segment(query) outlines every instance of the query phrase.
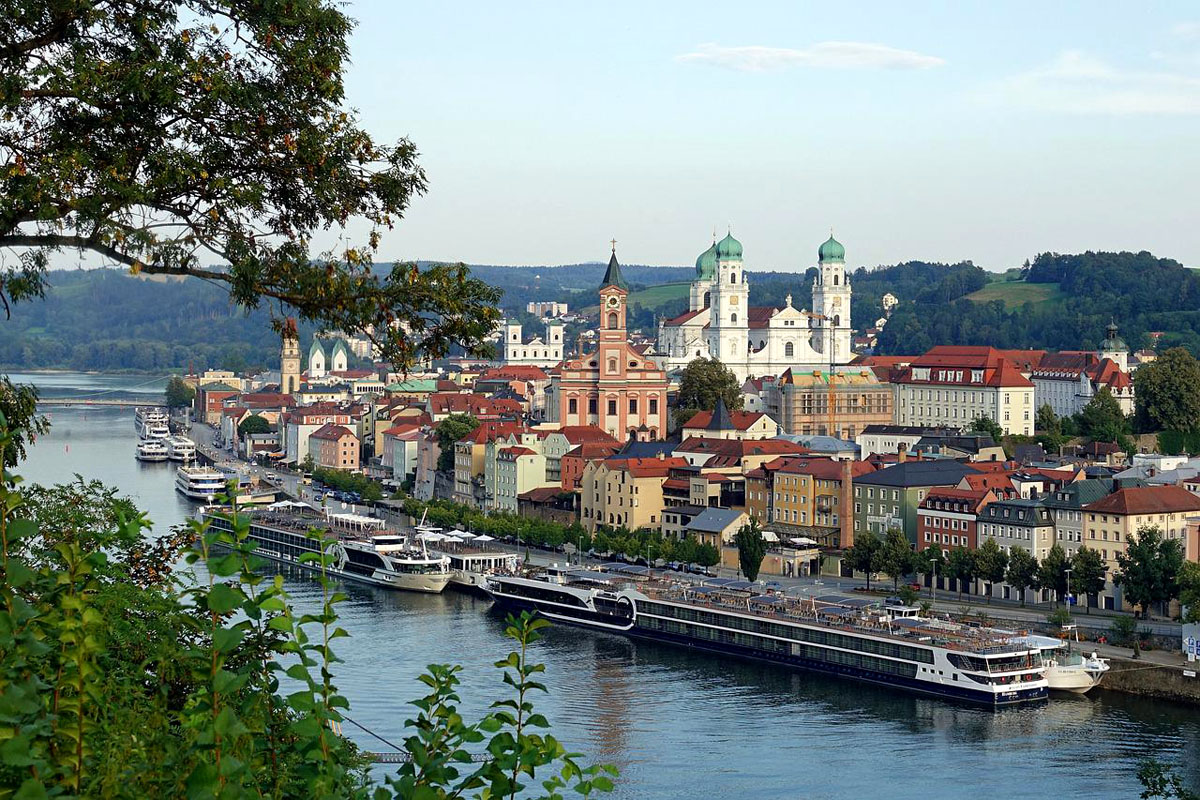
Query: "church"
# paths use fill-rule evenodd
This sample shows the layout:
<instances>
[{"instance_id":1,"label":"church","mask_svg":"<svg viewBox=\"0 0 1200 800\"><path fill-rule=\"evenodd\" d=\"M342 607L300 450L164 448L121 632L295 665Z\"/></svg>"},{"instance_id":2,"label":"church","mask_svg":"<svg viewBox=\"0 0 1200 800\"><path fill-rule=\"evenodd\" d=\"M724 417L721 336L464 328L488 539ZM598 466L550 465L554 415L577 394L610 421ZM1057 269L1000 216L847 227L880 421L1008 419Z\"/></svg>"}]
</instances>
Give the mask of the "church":
<instances>
[{"instance_id":1,"label":"church","mask_svg":"<svg viewBox=\"0 0 1200 800\"><path fill-rule=\"evenodd\" d=\"M730 234L697 257L696 277L691 286L688 312L659 324L658 360L668 371L682 368L696 358L716 357L735 373L740 382L749 377L776 376L788 369L818 369L847 364L852 359L850 318L851 288L846 272L844 247L831 236L818 250L818 273L812 288L812 311L796 309L789 294L783 307L749 305L749 286L744 268L742 244Z\"/></svg>"}]
</instances>

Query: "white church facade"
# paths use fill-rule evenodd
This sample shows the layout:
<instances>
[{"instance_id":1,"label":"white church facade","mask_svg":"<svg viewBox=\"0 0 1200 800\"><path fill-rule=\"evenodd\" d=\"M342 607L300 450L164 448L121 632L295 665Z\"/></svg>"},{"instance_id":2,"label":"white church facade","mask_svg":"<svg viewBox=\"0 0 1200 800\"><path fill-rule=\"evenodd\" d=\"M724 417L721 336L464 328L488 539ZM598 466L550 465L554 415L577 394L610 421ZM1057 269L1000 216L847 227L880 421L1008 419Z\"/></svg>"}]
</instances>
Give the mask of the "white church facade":
<instances>
[{"instance_id":1,"label":"white church facade","mask_svg":"<svg viewBox=\"0 0 1200 800\"><path fill-rule=\"evenodd\" d=\"M564 337L564 325L559 319L547 320L545 337L535 335L529 339L524 339L522 335L522 325L514 322L504 322L503 327L504 332L503 361L506 365L525 365L546 368L557 366L563 359Z\"/></svg>"},{"instance_id":2,"label":"white church facade","mask_svg":"<svg viewBox=\"0 0 1200 800\"><path fill-rule=\"evenodd\" d=\"M657 358L667 371L683 368L694 359L716 357L735 373L739 379L778 375L789 369L818 369L847 364L852 359L850 318L851 288L846 272L844 247L831 236L819 249L818 273L812 288L812 310L795 309L789 294L783 307L749 305L749 286L743 264L743 246L729 234L700 255L696 262L696 278L690 289L689 311L660 323Z\"/></svg>"}]
</instances>

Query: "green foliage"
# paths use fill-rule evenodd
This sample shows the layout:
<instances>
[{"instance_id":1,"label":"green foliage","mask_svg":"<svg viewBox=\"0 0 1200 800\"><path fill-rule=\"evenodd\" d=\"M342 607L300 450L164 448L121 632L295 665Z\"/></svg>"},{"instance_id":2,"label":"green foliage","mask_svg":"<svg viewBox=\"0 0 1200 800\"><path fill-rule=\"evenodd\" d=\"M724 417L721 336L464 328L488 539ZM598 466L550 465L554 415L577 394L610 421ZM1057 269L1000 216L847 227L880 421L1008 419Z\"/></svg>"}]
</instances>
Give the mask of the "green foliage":
<instances>
[{"instance_id":1,"label":"green foliage","mask_svg":"<svg viewBox=\"0 0 1200 800\"><path fill-rule=\"evenodd\" d=\"M371 502L383 499L384 494L382 485L360 473L326 468L315 468L312 473L313 480L337 491L352 492L359 494L366 501Z\"/></svg>"},{"instance_id":2,"label":"green foliage","mask_svg":"<svg viewBox=\"0 0 1200 800\"><path fill-rule=\"evenodd\" d=\"M919 600L919 595L917 591L907 584L898 588L897 593L902 603L907 606L915 606Z\"/></svg>"},{"instance_id":3,"label":"green foliage","mask_svg":"<svg viewBox=\"0 0 1200 800\"><path fill-rule=\"evenodd\" d=\"M737 548L740 568L746 580L753 581L757 580L760 568L767 551L767 543L763 535L761 526L756 516L751 518L735 533L734 542Z\"/></svg>"},{"instance_id":4,"label":"green foliage","mask_svg":"<svg viewBox=\"0 0 1200 800\"><path fill-rule=\"evenodd\" d=\"M1126 602L1141 608L1139 613L1144 619L1153 605L1163 606L1172 599L1179 597L1180 585L1178 580L1183 561L1182 544L1180 540L1165 538L1159 526L1142 526L1130 539L1124 552L1117 552L1118 571L1113 577L1113 582L1122 587Z\"/></svg>"},{"instance_id":5,"label":"green foliage","mask_svg":"<svg viewBox=\"0 0 1200 800\"><path fill-rule=\"evenodd\" d=\"M940 547L928 547L917 552L914 564L915 570L920 574L930 578L931 592L934 585L933 578L938 575L946 576L945 558Z\"/></svg>"},{"instance_id":6,"label":"green foliage","mask_svg":"<svg viewBox=\"0 0 1200 800\"><path fill-rule=\"evenodd\" d=\"M1137 774L1138 779L1144 788L1140 796L1143 800L1200 800L1200 793L1186 787L1182 778L1171 768L1151 758L1141 762Z\"/></svg>"},{"instance_id":7,"label":"green foliage","mask_svg":"<svg viewBox=\"0 0 1200 800\"><path fill-rule=\"evenodd\" d=\"M6 375L0 378L0 415L9 422L9 433L5 441L2 452L3 467L14 468L25 456L27 446L35 441L37 436L44 434L49 430L49 422L47 418L37 413L38 390L33 385L13 384Z\"/></svg>"},{"instance_id":8,"label":"green foliage","mask_svg":"<svg viewBox=\"0 0 1200 800\"><path fill-rule=\"evenodd\" d=\"M950 550L946 564L946 575L956 580L959 599L961 599L964 587L977 576L977 567L974 552L961 546Z\"/></svg>"},{"instance_id":9,"label":"green foliage","mask_svg":"<svg viewBox=\"0 0 1200 800\"><path fill-rule=\"evenodd\" d=\"M246 436L252 434L261 434L270 432L272 429L270 424L266 418L257 414L250 414L238 426L238 432L240 436Z\"/></svg>"},{"instance_id":10,"label":"green foliage","mask_svg":"<svg viewBox=\"0 0 1200 800\"><path fill-rule=\"evenodd\" d=\"M1188 561L1181 566L1178 576L1180 602L1184 607L1182 621L1186 623L1200 622L1200 563Z\"/></svg>"},{"instance_id":11,"label":"green foliage","mask_svg":"<svg viewBox=\"0 0 1200 800\"><path fill-rule=\"evenodd\" d=\"M1109 631L1113 644L1121 646L1132 646L1136 640L1137 628L1137 621L1135 617L1126 615L1121 615L1113 618Z\"/></svg>"},{"instance_id":12,"label":"green foliage","mask_svg":"<svg viewBox=\"0 0 1200 800\"><path fill-rule=\"evenodd\" d=\"M913 572L916 564L916 555L904 532L898 528L893 528L888 531L879 553L879 562L880 570L893 578L894 588L898 588L900 578Z\"/></svg>"},{"instance_id":13,"label":"green foliage","mask_svg":"<svg viewBox=\"0 0 1200 800\"><path fill-rule=\"evenodd\" d=\"M1171 455L1178 455L1184 453L1192 454L1200 452L1200 431L1164 431L1157 433L1157 448L1160 453Z\"/></svg>"},{"instance_id":14,"label":"green foliage","mask_svg":"<svg viewBox=\"0 0 1200 800\"><path fill-rule=\"evenodd\" d=\"M466 436L479 426L479 421L469 415L463 414L450 414L436 425L435 432L440 448L437 469L441 471L452 471L454 467L454 444Z\"/></svg>"},{"instance_id":15,"label":"green foliage","mask_svg":"<svg viewBox=\"0 0 1200 800\"><path fill-rule=\"evenodd\" d=\"M1038 569L1038 583L1040 587L1053 590L1056 595L1056 602L1064 601L1069 591L1067 569L1072 565L1061 545L1055 542L1040 563Z\"/></svg>"},{"instance_id":16,"label":"green foliage","mask_svg":"<svg viewBox=\"0 0 1200 800\"><path fill-rule=\"evenodd\" d=\"M1070 622L1071 617L1070 612L1067 608L1055 607L1047 616L1047 620L1048 624L1060 628Z\"/></svg>"},{"instance_id":17,"label":"green foliage","mask_svg":"<svg viewBox=\"0 0 1200 800\"><path fill-rule=\"evenodd\" d=\"M1009 561L1005 576L1005 581L1018 592L1021 606L1025 605L1026 598L1025 593L1028 588L1037 588L1039 566L1038 561L1030 552L1019 546L1014 546L1009 553Z\"/></svg>"},{"instance_id":18,"label":"green foliage","mask_svg":"<svg viewBox=\"0 0 1200 800\"><path fill-rule=\"evenodd\" d=\"M168 408L183 408L191 406L196 394L196 389L178 376L173 376L168 380L165 390L165 398Z\"/></svg>"},{"instance_id":19,"label":"green foliage","mask_svg":"<svg viewBox=\"0 0 1200 800\"><path fill-rule=\"evenodd\" d=\"M309 475L312 475L316 468L315 463L315 459L312 453L308 452L305 456L300 465L302 472Z\"/></svg>"},{"instance_id":20,"label":"green foliage","mask_svg":"<svg viewBox=\"0 0 1200 800\"><path fill-rule=\"evenodd\" d=\"M1138 369L1134 374L1136 418L1141 430L1161 430L1185 432L1194 432L1200 429L1200 362L1182 346L1167 350L1154 361Z\"/></svg>"},{"instance_id":21,"label":"green foliage","mask_svg":"<svg viewBox=\"0 0 1200 800\"><path fill-rule=\"evenodd\" d=\"M1008 564L1008 555L999 546L993 538L987 538L975 553L975 564L977 577L988 584L988 602L991 602L991 586L1004 580Z\"/></svg>"},{"instance_id":22,"label":"green foliage","mask_svg":"<svg viewBox=\"0 0 1200 800\"><path fill-rule=\"evenodd\" d=\"M1004 433L1001 425L986 415L980 415L971 422L968 430L975 432L988 434L997 444L1001 443Z\"/></svg>"},{"instance_id":23,"label":"green foliage","mask_svg":"<svg viewBox=\"0 0 1200 800\"><path fill-rule=\"evenodd\" d=\"M230 532L197 521L157 541L146 536L147 521L133 506L96 482L20 491L20 478L5 470L0 486L0 728L0 797L358 797L495 797L529 793L538 779L543 797L586 796L611 788L611 768L583 765L547 732L549 723L534 707L531 696L544 689L534 678L544 669L528 657L541 623L528 616L509 620L509 631L519 648L497 664L511 695L501 695L481 721L467 724L453 707L456 667L436 665L419 678L431 693L413 703L421 712L406 724L405 750L412 758L395 776L373 781L356 746L333 731L350 707L332 683L333 643L348 633L338 625L336 606L344 598L324 572L335 556L329 551L304 558L321 569L322 607L317 613L296 615L279 576L265 577L248 536L249 518L229 515ZM183 551L189 564L204 563L208 577L202 584L173 574ZM477 765L464 756L468 751L487 756Z\"/></svg>"},{"instance_id":24,"label":"green foliage","mask_svg":"<svg viewBox=\"0 0 1200 800\"><path fill-rule=\"evenodd\" d=\"M1066 439L1063 429L1062 422L1047 402L1039 408L1036 416L1035 427L1038 434L1037 439L1047 453L1056 453Z\"/></svg>"},{"instance_id":25,"label":"green foliage","mask_svg":"<svg viewBox=\"0 0 1200 800\"><path fill-rule=\"evenodd\" d=\"M197 276L225 288L233 303L247 309L279 303L322 328L352 332L371 330L386 359L404 367L445 353L453 342L483 355L483 340L499 320L498 291L471 277L463 266L400 264L381 274L371 270L370 256L426 185L414 144L404 139L388 146L374 142L345 103L343 77L352 23L338 4L312 0L282 6L239 2L220 8L178 0L150 5L120 4L101 13L88 3L66 3L50 13L36 4L8 0L0 42L0 151L8 154L0 171L0 247L17 252L3 272L3 304L43 296L51 254L63 250L89 250L138 274ZM312 233L333 227L363 231L361 242L326 254L311 251Z\"/></svg>"},{"instance_id":26,"label":"green foliage","mask_svg":"<svg viewBox=\"0 0 1200 800\"><path fill-rule=\"evenodd\" d=\"M682 425L699 411L714 411L718 398L723 399L727 408L732 411L741 409L744 401L741 391L741 385L732 371L715 358L695 358L682 371L676 403L676 423Z\"/></svg>"},{"instance_id":27,"label":"green foliage","mask_svg":"<svg viewBox=\"0 0 1200 800\"><path fill-rule=\"evenodd\" d=\"M1130 432L1129 422L1117 401L1109 389L1106 387L1099 390L1078 415L1078 422L1080 434L1094 441L1107 442L1119 442L1127 437Z\"/></svg>"},{"instance_id":28,"label":"green foliage","mask_svg":"<svg viewBox=\"0 0 1200 800\"><path fill-rule=\"evenodd\" d=\"M1071 559L1072 570L1070 580L1071 584L1070 588L1075 597L1084 596L1085 608L1090 609L1092 595L1098 594L1104 590L1107 576L1107 566L1099 551L1084 545L1079 548Z\"/></svg>"},{"instance_id":29,"label":"green foliage","mask_svg":"<svg viewBox=\"0 0 1200 800\"><path fill-rule=\"evenodd\" d=\"M883 542L869 532L865 532L860 536L856 536L853 545L844 552L844 560L853 571L864 573L867 581L866 586L869 591L872 576L883 570L882 561Z\"/></svg>"}]
</instances>

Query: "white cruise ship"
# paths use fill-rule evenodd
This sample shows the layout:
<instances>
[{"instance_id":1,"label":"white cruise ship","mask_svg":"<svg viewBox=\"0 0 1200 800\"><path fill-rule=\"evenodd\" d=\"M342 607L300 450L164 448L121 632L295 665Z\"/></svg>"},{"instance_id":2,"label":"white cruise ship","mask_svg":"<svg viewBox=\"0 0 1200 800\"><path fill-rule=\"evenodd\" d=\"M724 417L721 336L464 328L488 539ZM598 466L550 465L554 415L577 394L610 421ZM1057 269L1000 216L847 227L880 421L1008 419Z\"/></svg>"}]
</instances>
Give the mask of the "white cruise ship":
<instances>
[{"instance_id":1,"label":"white cruise ship","mask_svg":"<svg viewBox=\"0 0 1200 800\"><path fill-rule=\"evenodd\" d=\"M452 579L447 557L431 553L424 548L411 545L404 536L383 530L383 520L352 514L331 514L324 516L294 510L297 504L281 504L274 506L238 512L250 516L249 538L256 543L254 554L319 573L321 565L300 557L326 551L333 556L333 563L324 568L329 575L393 589L426 593L441 593ZM213 528L232 532L232 525L224 513L206 512L201 515Z\"/></svg>"},{"instance_id":2,"label":"white cruise ship","mask_svg":"<svg viewBox=\"0 0 1200 800\"><path fill-rule=\"evenodd\" d=\"M135 427L140 439L165 439L170 437L169 416L165 409L158 407L138 407L135 412Z\"/></svg>"},{"instance_id":3,"label":"white cruise ship","mask_svg":"<svg viewBox=\"0 0 1200 800\"><path fill-rule=\"evenodd\" d=\"M137 460L145 462L160 462L165 461L169 458L168 448L161 440L141 440L136 447L136 456Z\"/></svg>"},{"instance_id":4,"label":"white cruise ship","mask_svg":"<svg viewBox=\"0 0 1200 800\"><path fill-rule=\"evenodd\" d=\"M208 503L213 502L214 498L227 493L228 476L221 471L206 467L196 466L180 466L176 473L176 490L192 500Z\"/></svg>"},{"instance_id":5,"label":"white cruise ship","mask_svg":"<svg viewBox=\"0 0 1200 800\"><path fill-rule=\"evenodd\" d=\"M167 440L166 444L168 457L173 461L188 462L195 460L196 456L196 446L192 440L183 436L174 436Z\"/></svg>"}]
</instances>

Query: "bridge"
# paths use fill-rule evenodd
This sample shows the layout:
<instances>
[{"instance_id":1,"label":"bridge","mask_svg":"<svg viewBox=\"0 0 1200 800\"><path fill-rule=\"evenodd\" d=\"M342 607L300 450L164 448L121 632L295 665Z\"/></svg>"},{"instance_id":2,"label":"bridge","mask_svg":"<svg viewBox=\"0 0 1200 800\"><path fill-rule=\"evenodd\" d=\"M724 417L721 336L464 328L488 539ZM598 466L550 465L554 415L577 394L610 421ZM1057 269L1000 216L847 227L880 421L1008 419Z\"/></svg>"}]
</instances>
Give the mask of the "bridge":
<instances>
[{"instance_id":1,"label":"bridge","mask_svg":"<svg viewBox=\"0 0 1200 800\"><path fill-rule=\"evenodd\" d=\"M141 399L126 399L82 397L40 397L37 405L54 406L94 406L129 407L165 405L164 398L156 395Z\"/></svg>"}]
</instances>

